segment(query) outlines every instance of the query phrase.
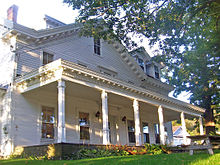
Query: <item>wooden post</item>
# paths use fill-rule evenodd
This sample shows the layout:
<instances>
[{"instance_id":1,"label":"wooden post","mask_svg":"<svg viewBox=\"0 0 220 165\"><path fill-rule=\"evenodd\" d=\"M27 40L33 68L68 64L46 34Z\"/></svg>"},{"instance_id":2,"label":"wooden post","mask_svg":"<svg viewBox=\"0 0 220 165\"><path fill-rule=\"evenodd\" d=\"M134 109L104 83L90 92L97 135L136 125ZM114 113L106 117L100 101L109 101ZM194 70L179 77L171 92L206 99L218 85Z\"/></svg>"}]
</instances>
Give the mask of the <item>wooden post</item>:
<instances>
[{"instance_id":1,"label":"wooden post","mask_svg":"<svg viewBox=\"0 0 220 165\"><path fill-rule=\"evenodd\" d=\"M58 90L58 138L57 142L59 143L66 142L66 137L65 120L65 81L61 80L59 80L58 83L58 88L57 86Z\"/></svg>"},{"instance_id":2,"label":"wooden post","mask_svg":"<svg viewBox=\"0 0 220 165\"><path fill-rule=\"evenodd\" d=\"M139 108L139 105L137 100L135 100L137 99L133 100L133 104L134 116L135 128L135 132L136 146L140 146L142 145L141 141L141 137L140 124Z\"/></svg>"},{"instance_id":3,"label":"wooden post","mask_svg":"<svg viewBox=\"0 0 220 165\"><path fill-rule=\"evenodd\" d=\"M202 116L200 116L199 119L200 133L200 135L204 135L203 124Z\"/></svg>"},{"instance_id":4,"label":"wooden post","mask_svg":"<svg viewBox=\"0 0 220 165\"><path fill-rule=\"evenodd\" d=\"M103 126L103 144L106 145L110 144L109 133L108 118L108 98L107 94L105 90L103 90L101 95L102 103L102 110Z\"/></svg>"},{"instance_id":5,"label":"wooden post","mask_svg":"<svg viewBox=\"0 0 220 165\"><path fill-rule=\"evenodd\" d=\"M162 106L159 106L158 109L159 122L160 132L160 144L165 145L165 129L164 124L163 111Z\"/></svg>"},{"instance_id":6,"label":"wooden post","mask_svg":"<svg viewBox=\"0 0 220 165\"><path fill-rule=\"evenodd\" d=\"M183 136L183 142L186 146L187 142L187 136L186 138L187 134L185 121L184 112L181 112L180 118L181 116L181 121Z\"/></svg>"}]
</instances>

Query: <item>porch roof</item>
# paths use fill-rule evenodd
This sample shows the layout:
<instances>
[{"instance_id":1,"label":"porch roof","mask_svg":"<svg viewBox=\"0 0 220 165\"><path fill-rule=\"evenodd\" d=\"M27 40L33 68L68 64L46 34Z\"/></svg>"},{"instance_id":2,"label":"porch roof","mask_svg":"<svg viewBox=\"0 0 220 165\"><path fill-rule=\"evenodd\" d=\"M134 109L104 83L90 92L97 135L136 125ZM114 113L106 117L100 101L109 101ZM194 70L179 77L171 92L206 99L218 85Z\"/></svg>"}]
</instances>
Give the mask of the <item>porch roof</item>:
<instances>
[{"instance_id":1,"label":"porch roof","mask_svg":"<svg viewBox=\"0 0 220 165\"><path fill-rule=\"evenodd\" d=\"M15 82L17 87L20 91L22 93L26 92L39 87L56 81L60 79L64 79L65 80L70 81L101 90L105 90L108 92L116 94L132 99L137 99L140 101L158 106L161 105L164 107L175 111L182 112L195 116L201 116L205 111L205 109L193 105L188 103L183 102L165 95L159 94L155 92L136 86L115 78L101 74L92 70L71 62L60 59L39 68L20 77L16 78Z\"/></svg>"}]
</instances>

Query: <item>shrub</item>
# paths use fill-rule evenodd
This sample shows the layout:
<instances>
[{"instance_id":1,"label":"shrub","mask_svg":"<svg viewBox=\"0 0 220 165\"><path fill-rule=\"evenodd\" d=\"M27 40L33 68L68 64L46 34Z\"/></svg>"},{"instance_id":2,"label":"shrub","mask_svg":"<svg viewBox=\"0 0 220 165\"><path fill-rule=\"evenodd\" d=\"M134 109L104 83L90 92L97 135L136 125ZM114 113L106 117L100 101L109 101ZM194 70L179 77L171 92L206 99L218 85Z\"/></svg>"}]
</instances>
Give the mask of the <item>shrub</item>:
<instances>
[{"instance_id":1,"label":"shrub","mask_svg":"<svg viewBox=\"0 0 220 165\"><path fill-rule=\"evenodd\" d=\"M170 153L170 152L169 148L165 145L151 144L146 143L145 146L145 148L148 154L159 154L166 153Z\"/></svg>"}]
</instances>

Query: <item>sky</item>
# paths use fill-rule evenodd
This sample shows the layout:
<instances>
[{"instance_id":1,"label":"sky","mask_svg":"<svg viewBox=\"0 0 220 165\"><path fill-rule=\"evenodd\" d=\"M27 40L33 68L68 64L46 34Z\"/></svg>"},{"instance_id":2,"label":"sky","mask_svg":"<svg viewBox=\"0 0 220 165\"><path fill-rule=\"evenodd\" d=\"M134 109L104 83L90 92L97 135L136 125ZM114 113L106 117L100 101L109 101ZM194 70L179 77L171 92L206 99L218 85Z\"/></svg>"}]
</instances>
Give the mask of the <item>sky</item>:
<instances>
[{"instance_id":1,"label":"sky","mask_svg":"<svg viewBox=\"0 0 220 165\"><path fill-rule=\"evenodd\" d=\"M68 5L63 3L63 0L0 0L0 19L4 19L7 18L7 9L14 4L18 6L18 12L17 23L37 30L42 29L46 27L45 23L43 19L45 15L46 14L58 20L67 24L69 23L73 23L75 18L77 17L78 13L77 11L73 11L71 7L68 7ZM153 49L155 50L155 48L152 49L148 46L148 42L145 38L144 41L141 46L144 46L147 52L152 56L153 56ZM181 101L189 102L188 98L189 94L185 92L183 92L179 95L178 99L183 100ZM168 96L172 96L172 92L171 94Z\"/></svg>"},{"instance_id":2,"label":"sky","mask_svg":"<svg viewBox=\"0 0 220 165\"><path fill-rule=\"evenodd\" d=\"M43 19L45 14L46 14L63 22L68 24L69 23L73 23L75 18L77 15L77 11L73 11L71 7L70 6L69 8L67 4L62 4L63 0L0 0L0 17L2 18L6 18L7 16L7 10L10 6L14 4L18 6L19 7L18 12L18 14L17 23L37 30L45 28L45 23Z\"/></svg>"}]
</instances>

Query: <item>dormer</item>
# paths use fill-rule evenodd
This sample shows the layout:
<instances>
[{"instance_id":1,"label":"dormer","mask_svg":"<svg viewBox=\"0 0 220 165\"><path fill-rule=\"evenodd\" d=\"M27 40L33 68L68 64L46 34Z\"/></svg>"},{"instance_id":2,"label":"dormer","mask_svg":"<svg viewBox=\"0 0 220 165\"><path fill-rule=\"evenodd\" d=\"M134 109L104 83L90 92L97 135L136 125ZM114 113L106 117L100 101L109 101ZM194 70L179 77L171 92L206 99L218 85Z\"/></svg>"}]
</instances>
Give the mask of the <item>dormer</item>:
<instances>
[{"instance_id":1,"label":"dormer","mask_svg":"<svg viewBox=\"0 0 220 165\"><path fill-rule=\"evenodd\" d=\"M134 50L130 52L131 55L135 60L139 66L140 66L147 76L160 80L161 75L161 71L160 71L162 67L159 63L157 63L154 61L152 59L143 47L141 47L139 48Z\"/></svg>"},{"instance_id":2,"label":"dormer","mask_svg":"<svg viewBox=\"0 0 220 165\"><path fill-rule=\"evenodd\" d=\"M153 61L150 61L145 63L146 73L147 75L156 79L160 79L161 77L161 72L162 66L160 64Z\"/></svg>"}]
</instances>

